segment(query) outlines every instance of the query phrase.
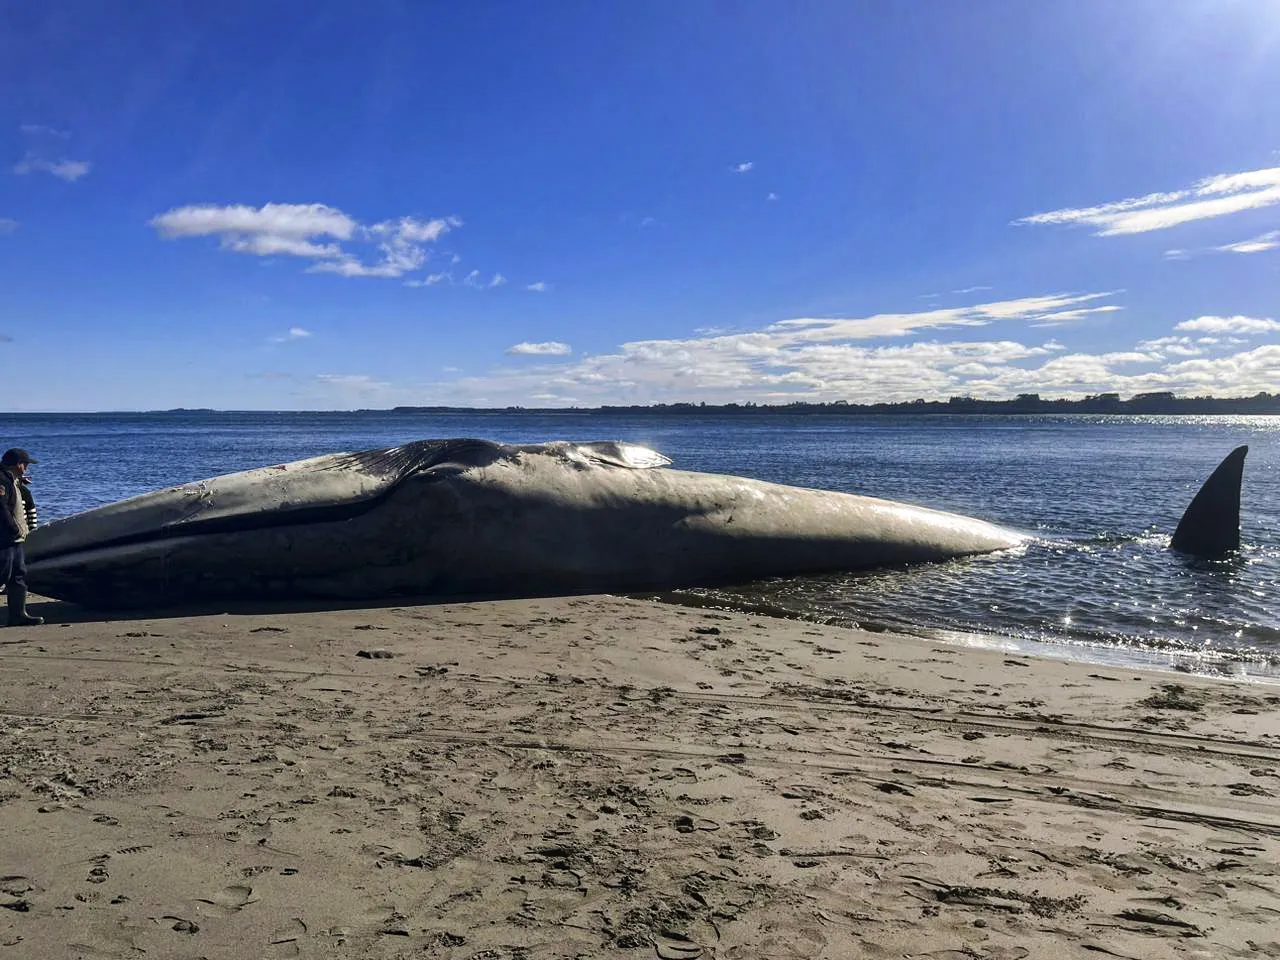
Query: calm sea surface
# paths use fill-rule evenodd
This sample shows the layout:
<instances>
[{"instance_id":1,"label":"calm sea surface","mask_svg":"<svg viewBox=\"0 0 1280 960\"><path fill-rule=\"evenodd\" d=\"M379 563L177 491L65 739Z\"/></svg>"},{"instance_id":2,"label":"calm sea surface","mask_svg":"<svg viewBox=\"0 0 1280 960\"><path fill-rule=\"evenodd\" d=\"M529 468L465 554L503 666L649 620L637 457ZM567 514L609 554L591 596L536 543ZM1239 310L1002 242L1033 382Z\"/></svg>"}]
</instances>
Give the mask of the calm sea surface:
<instances>
[{"instance_id":1,"label":"calm sea surface","mask_svg":"<svg viewBox=\"0 0 1280 960\"><path fill-rule=\"evenodd\" d=\"M578 414L171 413L138 415L11 415L0 417L0 446L23 445L42 462L32 470L43 522L153 489L224 473L331 452L382 447L416 439L472 436L507 442L620 439L647 444L673 458L676 467L873 495L977 516L1035 534L1034 543L1017 552L910 569L768 581L732 589L681 591L682 602L745 606L842 623L1099 661L1175 666L1183 669L1280 676L1280 417L983 417L613 416ZM1192 563L1165 550L1169 534L1202 481L1233 447L1249 443L1242 512L1244 554L1235 562Z\"/></svg>"}]
</instances>

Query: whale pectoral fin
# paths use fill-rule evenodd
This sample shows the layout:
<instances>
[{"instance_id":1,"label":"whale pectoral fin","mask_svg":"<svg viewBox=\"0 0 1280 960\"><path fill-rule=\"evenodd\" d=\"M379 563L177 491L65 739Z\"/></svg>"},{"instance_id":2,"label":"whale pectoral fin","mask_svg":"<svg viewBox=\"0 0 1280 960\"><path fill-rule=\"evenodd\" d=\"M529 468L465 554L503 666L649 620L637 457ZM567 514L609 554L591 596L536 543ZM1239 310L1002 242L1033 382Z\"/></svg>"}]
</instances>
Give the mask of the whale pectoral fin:
<instances>
[{"instance_id":1,"label":"whale pectoral fin","mask_svg":"<svg viewBox=\"0 0 1280 960\"><path fill-rule=\"evenodd\" d=\"M1208 559L1220 558L1238 550L1240 546L1240 500L1244 460L1248 450L1248 445L1236 448L1225 458L1205 482L1183 515L1170 542L1170 549L1187 554Z\"/></svg>"}]
</instances>

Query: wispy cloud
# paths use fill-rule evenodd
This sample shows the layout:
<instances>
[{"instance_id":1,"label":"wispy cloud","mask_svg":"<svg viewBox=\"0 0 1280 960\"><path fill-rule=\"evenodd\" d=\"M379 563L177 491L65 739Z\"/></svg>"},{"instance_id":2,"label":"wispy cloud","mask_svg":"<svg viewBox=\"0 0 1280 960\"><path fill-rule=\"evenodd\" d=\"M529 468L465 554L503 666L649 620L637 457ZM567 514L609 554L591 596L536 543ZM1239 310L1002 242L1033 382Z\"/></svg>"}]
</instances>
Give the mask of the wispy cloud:
<instances>
[{"instance_id":1,"label":"wispy cloud","mask_svg":"<svg viewBox=\"0 0 1280 960\"><path fill-rule=\"evenodd\" d=\"M746 161L735 164L730 168L732 172L739 174L744 174L751 171L754 167L754 162L750 161Z\"/></svg>"},{"instance_id":2,"label":"wispy cloud","mask_svg":"<svg viewBox=\"0 0 1280 960\"><path fill-rule=\"evenodd\" d=\"M566 356L572 353L571 345L561 342L549 341L547 342L522 342L509 347L506 352L513 355L554 356Z\"/></svg>"},{"instance_id":3,"label":"wispy cloud","mask_svg":"<svg viewBox=\"0 0 1280 960\"><path fill-rule=\"evenodd\" d=\"M954 294L966 294L991 290L993 287L989 285L975 285L950 291Z\"/></svg>"},{"instance_id":4,"label":"wispy cloud","mask_svg":"<svg viewBox=\"0 0 1280 960\"><path fill-rule=\"evenodd\" d=\"M1094 235L1103 236L1134 234L1170 228L1185 223L1224 216L1280 203L1280 166L1231 174L1222 174L1202 179L1189 188L1170 192L1154 193L1084 208L1067 208L1016 219L1015 224L1082 224L1097 228Z\"/></svg>"},{"instance_id":5,"label":"wispy cloud","mask_svg":"<svg viewBox=\"0 0 1280 960\"><path fill-rule=\"evenodd\" d=\"M1107 314L1119 311L1123 308L1118 305L1110 304L1098 306L1049 312L1039 317L1031 326L1038 327L1060 326L1089 317L1101 314Z\"/></svg>"},{"instance_id":6,"label":"wispy cloud","mask_svg":"<svg viewBox=\"0 0 1280 960\"><path fill-rule=\"evenodd\" d=\"M271 337L271 342L279 343L290 342L308 338L312 336L311 332L299 326L293 326L286 333L276 335Z\"/></svg>"},{"instance_id":7,"label":"wispy cloud","mask_svg":"<svg viewBox=\"0 0 1280 960\"><path fill-rule=\"evenodd\" d=\"M526 289L534 292L546 292L550 290L550 285L543 281L539 281L528 285L527 285Z\"/></svg>"},{"instance_id":8,"label":"wispy cloud","mask_svg":"<svg viewBox=\"0 0 1280 960\"><path fill-rule=\"evenodd\" d=\"M505 285L507 280L501 273L495 273L490 279L486 281L480 271L476 269L467 274L462 281L462 285L478 289L489 289Z\"/></svg>"},{"instance_id":9,"label":"wispy cloud","mask_svg":"<svg viewBox=\"0 0 1280 960\"><path fill-rule=\"evenodd\" d=\"M322 373L313 377L311 383L326 398L340 397L347 402L355 401L374 402L384 398L393 390L392 384L367 374L342 374Z\"/></svg>"},{"instance_id":10,"label":"wispy cloud","mask_svg":"<svg viewBox=\"0 0 1280 960\"><path fill-rule=\"evenodd\" d=\"M72 133L49 126L41 124L24 124L19 127L21 133L26 136L33 137L48 137L63 140L70 139Z\"/></svg>"},{"instance_id":11,"label":"wispy cloud","mask_svg":"<svg viewBox=\"0 0 1280 960\"><path fill-rule=\"evenodd\" d=\"M24 124L19 128L27 147L23 157L12 168L15 174L47 173L68 182L74 182L88 174L92 168L91 161L75 160L61 156L63 143L71 137L69 133L39 124Z\"/></svg>"},{"instance_id":12,"label":"wispy cloud","mask_svg":"<svg viewBox=\"0 0 1280 960\"><path fill-rule=\"evenodd\" d=\"M19 225L19 221L9 218L0 218L0 235L8 234L12 233L18 229Z\"/></svg>"},{"instance_id":13,"label":"wispy cloud","mask_svg":"<svg viewBox=\"0 0 1280 960\"><path fill-rule=\"evenodd\" d=\"M12 168L15 174L24 175L36 172L45 172L68 182L74 182L89 173L92 167L91 162L64 159L50 160L29 152Z\"/></svg>"},{"instance_id":14,"label":"wispy cloud","mask_svg":"<svg viewBox=\"0 0 1280 960\"><path fill-rule=\"evenodd\" d=\"M1214 248L1218 251L1245 254L1258 253L1280 248L1280 231L1270 231L1252 239L1224 245Z\"/></svg>"},{"instance_id":15,"label":"wispy cloud","mask_svg":"<svg viewBox=\"0 0 1280 960\"><path fill-rule=\"evenodd\" d=\"M780 199L778 194L774 192L770 192L765 199L768 201L777 201Z\"/></svg>"},{"instance_id":16,"label":"wispy cloud","mask_svg":"<svg viewBox=\"0 0 1280 960\"><path fill-rule=\"evenodd\" d=\"M1233 334L1246 336L1257 334L1280 332L1280 322L1267 318L1256 318L1238 315L1229 317L1217 316L1203 316L1178 323L1175 327L1175 331L1197 331L1209 334Z\"/></svg>"},{"instance_id":17,"label":"wispy cloud","mask_svg":"<svg viewBox=\"0 0 1280 960\"><path fill-rule=\"evenodd\" d=\"M452 273L444 272L432 273L421 279L413 279L405 281L405 286L416 288L433 286L443 283L453 283Z\"/></svg>"},{"instance_id":18,"label":"wispy cloud","mask_svg":"<svg viewBox=\"0 0 1280 960\"><path fill-rule=\"evenodd\" d=\"M910 313L877 315L858 319L804 318L784 320L766 329L772 335L791 334L808 341L825 340L854 340L904 336L914 331L947 327L978 327L1002 320L1024 320L1030 322L1041 322L1069 308L1112 295L1107 293L1061 294L987 303L964 307L942 308Z\"/></svg>"},{"instance_id":19,"label":"wispy cloud","mask_svg":"<svg viewBox=\"0 0 1280 960\"><path fill-rule=\"evenodd\" d=\"M266 203L263 207L198 205L175 208L148 221L164 239L216 236L223 249L260 256L293 256L314 260L307 272L336 274L340 276L398 278L421 268L428 259L427 245L463 224L457 216L423 221L409 216L365 226L342 211L323 204ZM373 262L364 261L342 245L349 242L375 246L381 258Z\"/></svg>"}]
</instances>

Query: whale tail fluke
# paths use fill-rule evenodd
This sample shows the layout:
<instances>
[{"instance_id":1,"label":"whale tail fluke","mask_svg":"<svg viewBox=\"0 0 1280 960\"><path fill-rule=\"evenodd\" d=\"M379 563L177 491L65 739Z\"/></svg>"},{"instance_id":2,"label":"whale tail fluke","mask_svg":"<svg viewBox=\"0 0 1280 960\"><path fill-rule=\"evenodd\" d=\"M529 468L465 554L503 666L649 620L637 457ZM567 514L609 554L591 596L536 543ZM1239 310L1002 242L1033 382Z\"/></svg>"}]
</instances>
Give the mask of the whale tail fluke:
<instances>
[{"instance_id":1,"label":"whale tail fluke","mask_svg":"<svg viewBox=\"0 0 1280 960\"><path fill-rule=\"evenodd\" d=\"M1240 499L1244 460L1248 450L1248 446L1241 446L1229 453L1205 482L1183 515L1170 542L1170 549L1186 554L1207 559L1218 559L1240 550Z\"/></svg>"}]
</instances>

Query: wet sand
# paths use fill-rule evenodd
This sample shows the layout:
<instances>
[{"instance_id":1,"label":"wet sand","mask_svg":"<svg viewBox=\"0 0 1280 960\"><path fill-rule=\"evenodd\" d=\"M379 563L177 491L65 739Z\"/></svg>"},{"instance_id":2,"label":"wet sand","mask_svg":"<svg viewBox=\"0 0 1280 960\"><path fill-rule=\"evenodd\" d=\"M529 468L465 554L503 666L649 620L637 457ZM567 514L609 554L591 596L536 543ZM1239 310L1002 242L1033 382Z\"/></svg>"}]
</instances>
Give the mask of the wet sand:
<instances>
[{"instance_id":1,"label":"wet sand","mask_svg":"<svg viewBox=\"0 0 1280 960\"><path fill-rule=\"evenodd\" d=\"M1280 687L1015 657L895 636L604 596L369 609L110 618L54 603L34 604L52 622L42 629L0 631L0 958L339 957L931 958L939 960L1280 957Z\"/></svg>"}]
</instances>

